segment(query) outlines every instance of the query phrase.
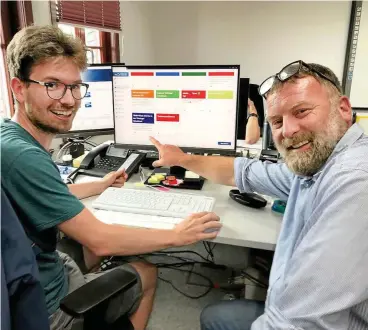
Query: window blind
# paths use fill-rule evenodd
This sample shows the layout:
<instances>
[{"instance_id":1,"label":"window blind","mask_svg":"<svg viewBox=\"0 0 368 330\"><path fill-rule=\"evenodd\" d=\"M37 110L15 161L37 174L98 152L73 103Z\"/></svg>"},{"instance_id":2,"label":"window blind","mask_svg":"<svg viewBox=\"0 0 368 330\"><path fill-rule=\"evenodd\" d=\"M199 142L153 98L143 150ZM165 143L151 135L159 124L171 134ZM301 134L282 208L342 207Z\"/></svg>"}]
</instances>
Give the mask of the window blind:
<instances>
[{"instance_id":1,"label":"window blind","mask_svg":"<svg viewBox=\"0 0 368 330\"><path fill-rule=\"evenodd\" d=\"M111 30L121 30L120 5L119 1L78 1L56 0L54 6L56 22L65 23L87 26L85 27L92 27Z\"/></svg>"}]
</instances>

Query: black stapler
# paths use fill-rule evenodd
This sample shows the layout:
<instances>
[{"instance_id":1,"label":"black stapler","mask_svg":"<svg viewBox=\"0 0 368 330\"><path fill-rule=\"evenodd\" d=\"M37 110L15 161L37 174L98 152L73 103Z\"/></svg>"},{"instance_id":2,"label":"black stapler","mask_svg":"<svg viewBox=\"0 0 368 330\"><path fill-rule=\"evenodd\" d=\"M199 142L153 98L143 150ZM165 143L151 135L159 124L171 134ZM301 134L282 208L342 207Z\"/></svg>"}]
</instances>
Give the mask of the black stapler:
<instances>
[{"instance_id":1,"label":"black stapler","mask_svg":"<svg viewBox=\"0 0 368 330\"><path fill-rule=\"evenodd\" d=\"M230 190L229 195L233 200L243 205L254 208L261 208L266 206L267 205L267 201L261 196L257 194L253 193L242 193L238 190L236 189L232 189L234 190Z\"/></svg>"}]
</instances>

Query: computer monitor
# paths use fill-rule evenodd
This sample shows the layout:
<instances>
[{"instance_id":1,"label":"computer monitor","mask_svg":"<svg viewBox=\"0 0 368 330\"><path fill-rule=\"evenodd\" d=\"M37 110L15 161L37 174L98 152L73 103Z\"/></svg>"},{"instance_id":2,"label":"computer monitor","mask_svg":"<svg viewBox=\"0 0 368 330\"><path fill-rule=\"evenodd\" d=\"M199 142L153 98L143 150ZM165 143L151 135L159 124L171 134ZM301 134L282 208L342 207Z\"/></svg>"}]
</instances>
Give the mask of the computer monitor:
<instances>
[{"instance_id":1,"label":"computer monitor","mask_svg":"<svg viewBox=\"0 0 368 330\"><path fill-rule=\"evenodd\" d=\"M240 78L239 98L238 107L239 108L238 113L237 135L237 139L241 140L245 140L246 130L247 117L248 109L249 87L249 78Z\"/></svg>"},{"instance_id":2,"label":"computer monitor","mask_svg":"<svg viewBox=\"0 0 368 330\"><path fill-rule=\"evenodd\" d=\"M240 65L202 65L180 66L113 66L114 113L115 143L131 149L153 149L148 136L156 137L161 143L177 145L186 151L202 153L232 154L236 150L238 99Z\"/></svg>"},{"instance_id":3,"label":"computer monitor","mask_svg":"<svg viewBox=\"0 0 368 330\"><path fill-rule=\"evenodd\" d=\"M85 137L95 135L114 134L113 104L112 81L112 70L111 65L101 64L102 65L96 64L88 67L82 74L82 81L89 84L89 88L85 98L82 99L80 108L75 116L71 130L67 133L58 135L60 137Z\"/></svg>"}]
</instances>

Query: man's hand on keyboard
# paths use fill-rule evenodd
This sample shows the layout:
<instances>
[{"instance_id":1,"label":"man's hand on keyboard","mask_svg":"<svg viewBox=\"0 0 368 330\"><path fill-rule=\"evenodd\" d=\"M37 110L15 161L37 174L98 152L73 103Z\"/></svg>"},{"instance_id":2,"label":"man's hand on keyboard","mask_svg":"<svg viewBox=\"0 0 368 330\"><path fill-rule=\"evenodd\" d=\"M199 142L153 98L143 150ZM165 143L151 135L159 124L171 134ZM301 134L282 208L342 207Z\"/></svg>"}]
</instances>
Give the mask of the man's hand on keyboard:
<instances>
[{"instance_id":1,"label":"man's hand on keyboard","mask_svg":"<svg viewBox=\"0 0 368 330\"><path fill-rule=\"evenodd\" d=\"M177 239L174 245L180 246L189 245L201 240L210 239L217 237L218 232L222 225L219 220L221 219L213 212L201 212L199 213L195 213L186 218L175 226L174 230L177 235Z\"/></svg>"},{"instance_id":2,"label":"man's hand on keyboard","mask_svg":"<svg viewBox=\"0 0 368 330\"><path fill-rule=\"evenodd\" d=\"M117 171L111 172L104 176L102 180L103 186L103 190L111 186L114 187L122 187L126 181L126 180L128 177L128 176L125 171L125 169L122 169Z\"/></svg>"},{"instance_id":3,"label":"man's hand on keyboard","mask_svg":"<svg viewBox=\"0 0 368 330\"><path fill-rule=\"evenodd\" d=\"M159 153L159 160L155 161L152 165L155 167L166 166L174 166L178 165L179 161L179 159L186 155L179 147L172 145L165 144L161 144L159 141L152 137L150 137L150 140L152 144L156 147Z\"/></svg>"}]
</instances>

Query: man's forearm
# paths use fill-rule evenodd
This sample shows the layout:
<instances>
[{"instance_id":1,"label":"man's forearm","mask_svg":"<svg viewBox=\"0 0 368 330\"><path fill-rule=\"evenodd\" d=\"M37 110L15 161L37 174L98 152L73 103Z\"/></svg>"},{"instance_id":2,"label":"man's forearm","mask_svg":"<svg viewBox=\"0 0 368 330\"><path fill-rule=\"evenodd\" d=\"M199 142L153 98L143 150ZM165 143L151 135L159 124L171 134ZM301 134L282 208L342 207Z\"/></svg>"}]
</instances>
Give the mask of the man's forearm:
<instances>
[{"instance_id":1,"label":"man's forearm","mask_svg":"<svg viewBox=\"0 0 368 330\"><path fill-rule=\"evenodd\" d=\"M70 237L89 249L95 256L122 255L130 255L146 253L163 249L173 246L177 240L177 233L173 230L148 229L129 227L118 225L108 225L98 220L86 207L85 209L72 219L64 222L58 226L60 230ZM123 213L121 216L124 217Z\"/></svg>"},{"instance_id":2,"label":"man's forearm","mask_svg":"<svg viewBox=\"0 0 368 330\"><path fill-rule=\"evenodd\" d=\"M174 246L175 238L175 232L172 230L150 229L143 228L125 227L118 225L110 225L106 236L104 236L104 243L99 244L95 253L100 256L119 255L137 255L165 249ZM106 241L111 243L106 244Z\"/></svg>"},{"instance_id":3,"label":"man's forearm","mask_svg":"<svg viewBox=\"0 0 368 330\"><path fill-rule=\"evenodd\" d=\"M246 127L246 131L245 142L249 144L253 144L257 142L259 140L260 136L260 129L257 117L251 116L253 117L249 117Z\"/></svg>"},{"instance_id":4,"label":"man's forearm","mask_svg":"<svg viewBox=\"0 0 368 330\"><path fill-rule=\"evenodd\" d=\"M101 194L104 189L102 182L97 180L93 182L89 182L74 184L70 184L68 185L69 191L79 199L81 199L96 195Z\"/></svg>"},{"instance_id":5,"label":"man's forearm","mask_svg":"<svg viewBox=\"0 0 368 330\"><path fill-rule=\"evenodd\" d=\"M191 155L185 154L180 160L178 165L196 173L216 183L232 186L235 186L234 173L234 158L230 157L211 156L207 156Z\"/></svg>"}]
</instances>

